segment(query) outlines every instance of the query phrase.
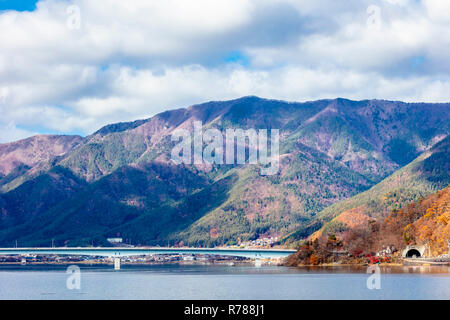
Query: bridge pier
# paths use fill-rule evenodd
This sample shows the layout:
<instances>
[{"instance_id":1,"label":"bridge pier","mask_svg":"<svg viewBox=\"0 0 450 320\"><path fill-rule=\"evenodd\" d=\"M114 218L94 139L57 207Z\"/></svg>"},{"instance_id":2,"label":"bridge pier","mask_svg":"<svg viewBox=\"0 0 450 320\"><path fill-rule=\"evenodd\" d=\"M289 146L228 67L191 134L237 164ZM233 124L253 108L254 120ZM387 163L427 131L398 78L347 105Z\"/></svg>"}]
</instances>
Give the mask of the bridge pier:
<instances>
[{"instance_id":1,"label":"bridge pier","mask_svg":"<svg viewBox=\"0 0 450 320\"><path fill-rule=\"evenodd\" d=\"M114 258L114 270L120 270L121 263L120 258Z\"/></svg>"}]
</instances>

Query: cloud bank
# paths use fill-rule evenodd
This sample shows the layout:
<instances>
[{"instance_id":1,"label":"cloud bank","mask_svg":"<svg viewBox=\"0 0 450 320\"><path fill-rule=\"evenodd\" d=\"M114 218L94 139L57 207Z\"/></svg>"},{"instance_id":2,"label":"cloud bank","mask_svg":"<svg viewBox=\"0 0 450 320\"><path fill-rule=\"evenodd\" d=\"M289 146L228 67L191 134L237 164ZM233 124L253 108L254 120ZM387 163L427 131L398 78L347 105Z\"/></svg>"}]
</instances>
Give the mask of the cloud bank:
<instances>
[{"instance_id":1,"label":"cloud bank","mask_svg":"<svg viewBox=\"0 0 450 320\"><path fill-rule=\"evenodd\" d=\"M142 0L127 1L111 0L94 1L82 0L40 0L33 11L0 10L0 142L11 141L37 133L68 133L89 134L108 123L149 117L161 111L211 100L231 99L246 95L295 101L340 97L355 99L377 98L410 101L442 102L450 100L450 0L376 0L366 1L306 0L302 1L286 0L168 0L164 1Z\"/></svg>"}]
</instances>

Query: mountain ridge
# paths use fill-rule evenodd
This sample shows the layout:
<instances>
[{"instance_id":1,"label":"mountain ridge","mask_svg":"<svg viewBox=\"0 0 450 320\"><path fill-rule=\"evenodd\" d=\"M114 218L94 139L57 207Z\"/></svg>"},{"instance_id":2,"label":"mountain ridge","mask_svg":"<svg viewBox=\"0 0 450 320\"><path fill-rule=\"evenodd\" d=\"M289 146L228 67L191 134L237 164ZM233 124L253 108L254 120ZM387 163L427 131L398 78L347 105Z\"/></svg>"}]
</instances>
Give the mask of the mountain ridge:
<instances>
[{"instance_id":1,"label":"mountain ridge","mask_svg":"<svg viewBox=\"0 0 450 320\"><path fill-rule=\"evenodd\" d=\"M93 239L101 244L112 229L139 244L177 242L209 246L268 235L281 236L292 232L299 226L307 226L318 219L316 215L330 205L366 190L411 161L449 133L450 103L433 104L372 100L354 101L342 98L304 102L287 102L250 96L228 101L214 101L163 112L147 119L107 125L81 140L63 153L48 153L48 160L35 162L29 167L16 166L16 175L0 177L0 209L2 213L0 221L0 243L10 243L15 237L35 246L45 242L41 232L22 234L33 226L15 222L24 220L18 217L23 211L60 243L84 244ZM260 177L255 166L211 165L185 165L178 169L170 162L170 151L174 144L169 137L176 128L185 128L192 132L193 121L202 121L205 128L280 129L280 172L274 176ZM193 187L179 199L173 202L171 189L161 189L160 200L151 202L152 193L147 193L139 186L140 174L148 176L150 185L159 180L169 185L178 179L187 179L194 174ZM115 223L102 228L100 220L75 232L65 231L51 219L58 220L59 212L73 212L73 217L62 214L68 219L98 216L108 220L107 209L114 213L116 209L131 218L124 222L119 213ZM187 212L185 217L193 217L188 226L171 218L160 226L161 232L151 231L156 212L166 212L175 218L180 211L195 207L196 212ZM117 185L118 176L137 194L129 195L125 189L113 197L106 191ZM52 189L58 196L56 203L41 200L38 195ZM14 197L18 200L26 194L36 195L27 199L27 207L10 200ZM148 168L160 165L173 175L161 175ZM44 208L35 216L23 208ZM213 207L203 200L208 195L216 200ZM96 194L103 195L105 202L97 202ZM220 191L211 190L215 184ZM195 194L204 195L195 199Z\"/></svg>"}]
</instances>

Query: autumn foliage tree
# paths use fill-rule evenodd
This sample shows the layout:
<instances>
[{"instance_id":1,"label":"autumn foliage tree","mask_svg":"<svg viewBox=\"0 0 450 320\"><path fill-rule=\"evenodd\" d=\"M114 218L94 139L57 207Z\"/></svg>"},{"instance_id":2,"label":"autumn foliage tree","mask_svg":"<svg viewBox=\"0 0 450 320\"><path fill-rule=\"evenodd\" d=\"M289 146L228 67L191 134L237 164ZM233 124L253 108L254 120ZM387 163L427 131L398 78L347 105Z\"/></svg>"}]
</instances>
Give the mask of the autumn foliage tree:
<instances>
[{"instance_id":1,"label":"autumn foliage tree","mask_svg":"<svg viewBox=\"0 0 450 320\"><path fill-rule=\"evenodd\" d=\"M296 254L290 257L290 265L303 264L317 264L336 261L337 257L342 260L342 256L338 257L334 253L341 251L348 251L349 255L354 258L368 256L372 256L377 252L388 247L394 251L399 251L407 245L429 245L432 255L436 256L449 252L448 242L450 238L450 185L446 188L419 201L410 204L399 210L394 210L384 219L379 220L367 219L365 223L356 226L339 234L340 236L323 234L313 242L307 241L301 246Z\"/></svg>"}]
</instances>

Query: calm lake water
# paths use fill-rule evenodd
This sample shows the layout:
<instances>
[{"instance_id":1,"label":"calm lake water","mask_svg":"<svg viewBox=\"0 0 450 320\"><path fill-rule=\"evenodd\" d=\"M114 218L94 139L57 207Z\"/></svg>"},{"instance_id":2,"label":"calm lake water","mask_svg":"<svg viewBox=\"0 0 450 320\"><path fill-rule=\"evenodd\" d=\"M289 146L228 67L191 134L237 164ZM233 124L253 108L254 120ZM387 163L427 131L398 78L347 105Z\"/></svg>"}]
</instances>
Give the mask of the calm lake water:
<instances>
[{"instance_id":1,"label":"calm lake water","mask_svg":"<svg viewBox=\"0 0 450 320\"><path fill-rule=\"evenodd\" d=\"M238 300L245 299L450 299L450 267L394 267L381 269L380 280L381 289L368 290L366 282L369 276L364 268L347 268L343 267L323 268L292 268L272 266L268 267L238 266L163 265L155 266L122 266L121 270L115 272L111 266L81 267L80 280L80 289L69 290L66 285L69 274L65 273L65 267L33 266L4 266L0 267L0 299L234 299Z\"/></svg>"}]
</instances>

